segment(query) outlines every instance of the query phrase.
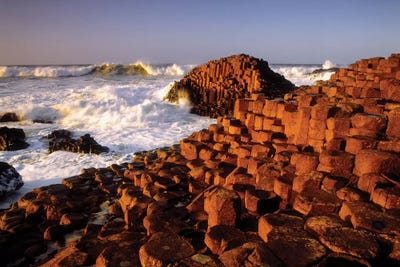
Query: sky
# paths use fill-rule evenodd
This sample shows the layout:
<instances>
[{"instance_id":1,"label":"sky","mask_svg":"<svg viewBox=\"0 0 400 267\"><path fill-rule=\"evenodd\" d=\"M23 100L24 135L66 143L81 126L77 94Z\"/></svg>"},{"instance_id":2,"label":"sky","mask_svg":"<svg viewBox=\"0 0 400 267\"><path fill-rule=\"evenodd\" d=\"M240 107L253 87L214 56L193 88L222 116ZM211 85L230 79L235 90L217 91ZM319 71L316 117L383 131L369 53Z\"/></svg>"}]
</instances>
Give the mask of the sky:
<instances>
[{"instance_id":1,"label":"sky","mask_svg":"<svg viewBox=\"0 0 400 267\"><path fill-rule=\"evenodd\" d=\"M302 1L276 0L253 1L197 0L106 0L0 0L0 65L71 64L84 64L109 62L118 63L132 63L139 60L149 63L201 64L209 60L240 53L245 53L266 60L271 63L322 63L328 59L337 64L349 64L359 59L380 56L386 57L393 53L400 53L400 0L306 0Z\"/></svg>"}]
</instances>

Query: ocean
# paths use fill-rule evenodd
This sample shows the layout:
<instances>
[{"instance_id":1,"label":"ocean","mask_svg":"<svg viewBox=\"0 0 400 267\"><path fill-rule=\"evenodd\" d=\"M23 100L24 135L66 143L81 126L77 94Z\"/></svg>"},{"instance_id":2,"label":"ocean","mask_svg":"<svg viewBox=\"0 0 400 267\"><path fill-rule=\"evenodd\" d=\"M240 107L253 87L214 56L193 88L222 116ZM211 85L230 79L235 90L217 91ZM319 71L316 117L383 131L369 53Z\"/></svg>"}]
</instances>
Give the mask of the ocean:
<instances>
[{"instance_id":1,"label":"ocean","mask_svg":"<svg viewBox=\"0 0 400 267\"><path fill-rule=\"evenodd\" d=\"M138 62L133 64L123 65L108 64L90 65L46 66L0 66L0 114L7 112L14 112L20 116L22 120L18 122L0 123L0 127L4 126L24 129L30 147L23 150L13 151L0 151L0 160L9 163L22 175L25 184L18 192L0 201L0 208L6 208L24 194L37 187L60 182L64 178L79 174L83 168L94 167L106 167L114 163L131 162L135 152L173 145L183 138L214 123L215 119L189 114L190 107L185 104L177 105L162 101L172 83L180 79L196 65L162 64L154 65ZM74 139L88 133L101 145L109 147L111 152L98 155L73 153L60 151L49 154L45 136L58 129L66 129L72 131ZM328 70L335 66L329 60L322 64L270 64L271 69L281 74L298 86L311 84L318 80L327 80L333 72ZM327 70L312 74L316 70ZM36 121L47 122L53 123L41 123Z\"/></svg>"}]
</instances>

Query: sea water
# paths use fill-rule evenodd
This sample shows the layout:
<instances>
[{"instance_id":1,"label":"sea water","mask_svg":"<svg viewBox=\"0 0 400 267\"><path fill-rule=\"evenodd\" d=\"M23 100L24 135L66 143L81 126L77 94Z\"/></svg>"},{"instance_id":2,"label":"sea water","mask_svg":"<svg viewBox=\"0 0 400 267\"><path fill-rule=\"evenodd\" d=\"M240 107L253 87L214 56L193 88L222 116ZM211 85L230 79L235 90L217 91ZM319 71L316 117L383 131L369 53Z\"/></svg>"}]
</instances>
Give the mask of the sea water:
<instances>
[{"instance_id":1,"label":"sea water","mask_svg":"<svg viewBox=\"0 0 400 267\"><path fill-rule=\"evenodd\" d=\"M140 73L120 73L115 68L102 73L96 72L97 65L59 66L0 66L0 114L13 111L21 117L21 121L17 122L0 123L0 127L4 126L24 129L29 147L23 150L13 151L0 151L0 160L9 163L22 175L25 185L15 194L0 202L0 208L4 208L34 188L54 183L60 183L63 178L79 174L83 168L94 167L106 167L114 163L132 162L134 152L169 146L194 132L207 127L216 120L191 114L190 107L184 104L177 105L162 101L173 81L180 80L194 65L180 66L176 64L150 65L136 63L131 66L144 68L147 75ZM46 136L56 129L69 129L75 138L88 133L100 144L109 148L111 152L98 155L72 153L58 150L49 155ZM327 80L333 72L329 71L314 74L309 74L314 70L323 68L321 64L310 65L272 64L270 68L280 73L297 85L306 85L320 79ZM333 67L326 61L325 68ZM53 123L38 123L34 121L51 122ZM126 70L126 65L122 68Z\"/></svg>"}]
</instances>

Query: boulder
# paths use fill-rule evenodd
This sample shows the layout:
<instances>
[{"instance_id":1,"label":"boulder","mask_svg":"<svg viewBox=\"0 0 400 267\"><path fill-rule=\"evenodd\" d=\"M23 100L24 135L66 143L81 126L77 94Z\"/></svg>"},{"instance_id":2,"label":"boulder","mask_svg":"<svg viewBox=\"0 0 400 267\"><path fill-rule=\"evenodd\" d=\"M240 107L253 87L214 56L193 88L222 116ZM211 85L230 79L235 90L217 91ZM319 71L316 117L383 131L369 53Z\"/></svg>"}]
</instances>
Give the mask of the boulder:
<instances>
[{"instance_id":1,"label":"boulder","mask_svg":"<svg viewBox=\"0 0 400 267\"><path fill-rule=\"evenodd\" d=\"M242 245L242 244L246 242L246 238L245 234L236 228L231 226L217 225L218 226L211 227L206 234L204 241L207 246L211 251L214 254L220 255L224 252Z\"/></svg>"},{"instance_id":2,"label":"boulder","mask_svg":"<svg viewBox=\"0 0 400 267\"><path fill-rule=\"evenodd\" d=\"M246 266L250 267L251 266L284 266L267 248L265 244L254 242L248 242L239 247L233 249L225 252L218 258L223 264L225 266Z\"/></svg>"},{"instance_id":3,"label":"boulder","mask_svg":"<svg viewBox=\"0 0 400 267\"><path fill-rule=\"evenodd\" d=\"M109 152L109 148L102 146L95 141L93 137L88 134L82 136L76 140L76 139L71 138L72 134L70 131L61 129L63 130L58 130L54 131L48 136L49 144L49 152L51 153L58 150L61 150L78 153L84 153L97 154Z\"/></svg>"},{"instance_id":4,"label":"boulder","mask_svg":"<svg viewBox=\"0 0 400 267\"><path fill-rule=\"evenodd\" d=\"M15 128L1 127L0 130L0 151L11 151L23 149L27 148L29 145L25 140L25 134L23 130L24 129Z\"/></svg>"},{"instance_id":5,"label":"boulder","mask_svg":"<svg viewBox=\"0 0 400 267\"><path fill-rule=\"evenodd\" d=\"M236 99L249 97L251 93L262 93L268 96L282 96L286 93L294 89L294 85L279 74L272 71L269 67L268 62L247 55L241 54L210 61L206 64L196 67L180 81L175 83L165 98L171 102L179 102L179 98L185 98L193 104L192 112L201 115L215 117L228 114L232 115L234 110L234 104Z\"/></svg>"},{"instance_id":6,"label":"boulder","mask_svg":"<svg viewBox=\"0 0 400 267\"><path fill-rule=\"evenodd\" d=\"M0 122L15 122L19 121L19 118L16 113L8 112L6 113L5 113L1 115L0 116Z\"/></svg>"},{"instance_id":7,"label":"boulder","mask_svg":"<svg viewBox=\"0 0 400 267\"><path fill-rule=\"evenodd\" d=\"M357 176L361 176L365 174L372 173L378 173L376 174L385 173L399 173L400 169L400 157L396 154L377 150L369 149L365 149L360 151L356 154L354 168L354 172Z\"/></svg>"},{"instance_id":8,"label":"boulder","mask_svg":"<svg viewBox=\"0 0 400 267\"><path fill-rule=\"evenodd\" d=\"M1 198L17 190L22 187L24 183L23 183L21 175L16 171L14 167L13 167L7 163L3 162L0 162L0 198Z\"/></svg>"},{"instance_id":9,"label":"boulder","mask_svg":"<svg viewBox=\"0 0 400 267\"><path fill-rule=\"evenodd\" d=\"M241 200L239 196L235 191L226 189L221 187L219 187L214 190L206 193L204 203L204 209L208 214L208 226L211 227L218 225L236 226L240 216L241 206Z\"/></svg>"}]
</instances>

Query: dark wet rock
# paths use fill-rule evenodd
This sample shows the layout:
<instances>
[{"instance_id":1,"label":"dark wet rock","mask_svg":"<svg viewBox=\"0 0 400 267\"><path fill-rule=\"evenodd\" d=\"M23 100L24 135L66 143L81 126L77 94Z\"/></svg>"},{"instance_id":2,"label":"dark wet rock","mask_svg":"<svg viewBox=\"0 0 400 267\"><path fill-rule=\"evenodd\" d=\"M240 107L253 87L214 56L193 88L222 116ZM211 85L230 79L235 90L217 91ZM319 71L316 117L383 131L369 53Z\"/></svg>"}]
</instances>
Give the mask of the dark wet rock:
<instances>
[{"instance_id":1,"label":"dark wet rock","mask_svg":"<svg viewBox=\"0 0 400 267\"><path fill-rule=\"evenodd\" d=\"M16 113L8 112L9 113L5 113L1 115L0 116L0 122L15 122L19 121L19 118L17 114Z\"/></svg>"},{"instance_id":2,"label":"dark wet rock","mask_svg":"<svg viewBox=\"0 0 400 267\"><path fill-rule=\"evenodd\" d=\"M11 151L23 149L27 148L29 145L25 140L26 137L24 132L23 129L15 128L1 127L0 130L0 151Z\"/></svg>"},{"instance_id":3,"label":"dark wet rock","mask_svg":"<svg viewBox=\"0 0 400 267\"><path fill-rule=\"evenodd\" d=\"M21 188L24 184L24 183L20 174L16 171L14 167L13 167L7 163L3 162L0 162L0 199L6 196L7 195L12 193Z\"/></svg>"},{"instance_id":4,"label":"dark wet rock","mask_svg":"<svg viewBox=\"0 0 400 267\"><path fill-rule=\"evenodd\" d=\"M108 148L99 144L88 134L86 134L77 139L78 140L72 138L72 133L67 130L56 130L51 133L48 137L49 141L49 152L51 153L58 150L61 150L78 153L90 153L97 154L109 152Z\"/></svg>"}]
</instances>

